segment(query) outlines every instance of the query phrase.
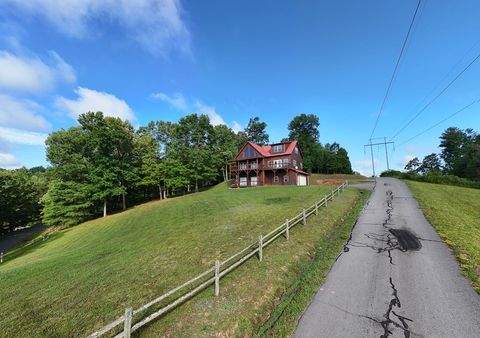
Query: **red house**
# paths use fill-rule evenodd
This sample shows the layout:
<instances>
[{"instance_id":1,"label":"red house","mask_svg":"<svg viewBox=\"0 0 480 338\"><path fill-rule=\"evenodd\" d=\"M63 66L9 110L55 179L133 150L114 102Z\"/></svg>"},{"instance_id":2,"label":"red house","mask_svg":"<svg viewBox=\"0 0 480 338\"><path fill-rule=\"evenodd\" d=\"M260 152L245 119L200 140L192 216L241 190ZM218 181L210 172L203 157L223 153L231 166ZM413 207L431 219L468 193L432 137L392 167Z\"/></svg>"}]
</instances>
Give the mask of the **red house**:
<instances>
[{"instance_id":1,"label":"red house","mask_svg":"<svg viewBox=\"0 0 480 338\"><path fill-rule=\"evenodd\" d=\"M303 159L301 151L297 141L289 141L265 146L260 146L252 142L247 142L241 149L235 158L230 164L230 174L235 180L233 187L245 187L265 185L309 185L309 174L303 171Z\"/></svg>"}]
</instances>

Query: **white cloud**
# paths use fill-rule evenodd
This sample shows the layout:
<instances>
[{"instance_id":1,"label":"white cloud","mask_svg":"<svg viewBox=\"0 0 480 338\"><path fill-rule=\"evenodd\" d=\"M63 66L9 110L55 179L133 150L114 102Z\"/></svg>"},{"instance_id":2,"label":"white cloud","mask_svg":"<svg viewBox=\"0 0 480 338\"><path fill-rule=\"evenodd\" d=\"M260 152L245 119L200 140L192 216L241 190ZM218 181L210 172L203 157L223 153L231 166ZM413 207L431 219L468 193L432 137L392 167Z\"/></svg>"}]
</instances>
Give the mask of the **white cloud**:
<instances>
[{"instance_id":1,"label":"white cloud","mask_svg":"<svg viewBox=\"0 0 480 338\"><path fill-rule=\"evenodd\" d=\"M71 117L75 119L81 114L91 111L95 112L100 111L106 116L118 117L124 120L136 120L136 117L133 111L125 101L111 94L90 89L82 87L78 87L75 91L79 98L73 100L62 97L57 98L56 105L61 109L66 110Z\"/></svg>"},{"instance_id":2,"label":"white cloud","mask_svg":"<svg viewBox=\"0 0 480 338\"><path fill-rule=\"evenodd\" d=\"M162 101L167 103L173 107L180 110L185 111L189 108L186 101L184 97L181 93L176 93L171 96L161 92L157 93L155 93L150 96L153 98L158 99Z\"/></svg>"},{"instance_id":3,"label":"white cloud","mask_svg":"<svg viewBox=\"0 0 480 338\"><path fill-rule=\"evenodd\" d=\"M44 145L46 139L48 135L44 133L33 132L12 128L0 127L0 140L4 140L10 143L16 144L29 145Z\"/></svg>"},{"instance_id":4,"label":"white cloud","mask_svg":"<svg viewBox=\"0 0 480 338\"><path fill-rule=\"evenodd\" d=\"M15 169L21 167L21 163L18 161L14 155L7 153L0 153L0 168L9 169Z\"/></svg>"},{"instance_id":5,"label":"white cloud","mask_svg":"<svg viewBox=\"0 0 480 338\"><path fill-rule=\"evenodd\" d=\"M99 23L105 23L118 25L125 31L123 35L127 36L135 41L148 51L156 55L162 55L173 48L190 54L190 33L183 19L184 14L180 0L67 0L60 1L56 0L7 0L3 3L12 5L26 14L42 17L56 27L60 33L77 38L91 37L93 30L89 26L94 26L98 34Z\"/></svg>"},{"instance_id":6,"label":"white cloud","mask_svg":"<svg viewBox=\"0 0 480 338\"><path fill-rule=\"evenodd\" d=\"M208 106L199 101L198 100L195 104L196 111L200 114L204 114L208 116L210 120L210 122L213 126L222 125L220 124L226 125L226 124L223 118L216 112L214 107Z\"/></svg>"},{"instance_id":7,"label":"white cloud","mask_svg":"<svg viewBox=\"0 0 480 338\"><path fill-rule=\"evenodd\" d=\"M243 130L242 126L236 121L233 121L233 123L231 129L236 133L237 133Z\"/></svg>"},{"instance_id":8,"label":"white cloud","mask_svg":"<svg viewBox=\"0 0 480 338\"><path fill-rule=\"evenodd\" d=\"M72 67L65 62L56 52L49 52L52 60L48 65L36 56L18 56L5 51L0 51L0 87L9 90L20 91L32 93L37 93L50 90L58 81L64 81L70 83L76 82L75 74Z\"/></svg>"},{"instance_id":9,"label":"white cloud","mask_svg":"<svg viewBox=\"0 0 480 338\"><path fill-rule=\"evenodd\" d=\"M358 172L363 175L368 177L372 176L372 164L371 160L358 160L360 161L355 161L351 164L353 164L353 170ZM380 175L379 168L381 163L378 159L374 159L374 163L376 171L376 175Z\"/></svg>"},{"instance_id":10,"label":"white cloud","mask_svg":"<svg viewBox=\"0 0 480 338\"><path fill-rule=\"evenodd\" d=\"M46 121L47 120L36 112L43 108L33 101L27 100L17 99L8 95L0 94L0 126L17 128L31 130L44 130L50 128L50 124Z\"/></svg>"}]
</instances>

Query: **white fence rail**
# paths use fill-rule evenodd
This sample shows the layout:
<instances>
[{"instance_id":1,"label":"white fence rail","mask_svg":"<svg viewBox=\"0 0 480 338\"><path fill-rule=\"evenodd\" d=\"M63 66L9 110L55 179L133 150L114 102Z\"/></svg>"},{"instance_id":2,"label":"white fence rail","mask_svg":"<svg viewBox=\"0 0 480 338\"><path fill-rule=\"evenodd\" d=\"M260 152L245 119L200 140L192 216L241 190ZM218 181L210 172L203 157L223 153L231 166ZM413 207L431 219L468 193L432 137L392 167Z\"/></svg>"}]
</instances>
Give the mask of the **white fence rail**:
<instances>
[{"instance_id":1,"label":"white fence rail","mask_svg":"<svg viewBox=\"0 0 480 338\"><path fill-rule=\"evenodd\" d=\"M318 209L323 206L327 206L329 201L336 195L344 191L348 185L348 181L346 181L313 205L305 209L300 213L289 220L288 219L282 224L265 235L260 235L259 240L221 262L217 260L214 266L181 285L174 288L166 293L136 309L129 307L125 309L125 314L88 336L88 338L99 337L123 324L123 329L120 333L118 328L116 338L130 338L131 333L137 330L141 327L157 318L184 302L213 283L215 287L214 295L218 297L220 290L220 279L242 264L256 254L261 262L263 258L263 249L283 234L288 241L290 234L289 230L294 226L300 222L305 225L309 216L313 214L318 215ZM179 296L173 299L156 311L144 317L139 314L179 292ZM139 315L139 321L134 324L133 317ZM189 291L180 295L180 290Z\"/></svg>"}]
</instances>

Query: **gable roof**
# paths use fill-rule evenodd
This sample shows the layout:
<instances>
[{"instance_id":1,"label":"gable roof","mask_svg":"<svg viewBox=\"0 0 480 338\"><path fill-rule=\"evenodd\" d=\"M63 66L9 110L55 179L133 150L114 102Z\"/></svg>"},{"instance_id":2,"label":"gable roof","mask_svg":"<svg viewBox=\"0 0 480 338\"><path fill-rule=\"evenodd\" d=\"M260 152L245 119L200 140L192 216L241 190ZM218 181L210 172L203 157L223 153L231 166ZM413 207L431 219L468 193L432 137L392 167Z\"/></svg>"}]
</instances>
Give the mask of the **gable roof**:
<instances>
[{"instance_id":1,"label":"gable roof","mask_svg":"<svg viewBox=\"0 0 480 338\"><path fill-rule=\"evenodd\" d=\"M262 146L256 144L250 141L247 141L246 143L240 150L235 158L237 158L242 152L246 145L251 145L261 156L266 157L280 156L289 155L293 153L294 149L298 146L298 142L296 140L292 141L291 141ZM281 144L285 145L284 149L285 149L283 152L273 153L272 154L271 150L274 145L279 145Z\"/></svg>"}]
</instances>

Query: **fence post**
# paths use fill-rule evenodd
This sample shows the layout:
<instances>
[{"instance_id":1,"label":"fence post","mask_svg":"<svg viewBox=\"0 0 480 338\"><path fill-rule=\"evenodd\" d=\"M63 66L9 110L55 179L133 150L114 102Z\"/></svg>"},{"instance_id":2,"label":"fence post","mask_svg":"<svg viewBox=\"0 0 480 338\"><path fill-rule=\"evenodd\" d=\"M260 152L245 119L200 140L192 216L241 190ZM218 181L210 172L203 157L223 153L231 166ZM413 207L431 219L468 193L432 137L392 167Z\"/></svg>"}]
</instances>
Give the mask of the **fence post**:
<instances>
[{"instance_id":1,"label":"fence post","mask_svg":"<svg viewBox=\"0 0 480 338\"><path fill-rule=\"evenodd\" d=\"M124 338L129 338L131 337L131 333L132 315L133 311L132 307L128 307L125 309L124 322Z\"/></svg>"},{"instance_id":2,"label":"fence post","mask_svg":"<svg viewBox=\"0 0 480 338\"><path fill-rule=\"evenodd\" d=\"M315 205L315 215L318 215L318 202L316 202Z\"/></svg>"},{"instance_id":3,"label":"fence post","mask_svg":"<svg viewBox=\"0 0 480 338\"><path fill-rule=\"evenodd\" d=\"M328 194L325 199L325 207L329 206L328 205Z\"/></svg>"},{"instance_id":4,"label":"fence post","mask_svg":"<svg viewBox=\"0 0 480 338\"><path fill-rule=\"evenodd\" d=\"M263 237L261 234L259 237L259 249L258 247L259 253L258 251L259 255L259 261L261 262L263 259Z\"/></svg>"},{"instance_id":5,"label":"fence post","mask_svg":"<svg viewBox=\"0 0 480 338\"><path fill-rule=\"evenodd\" d=\"M289 221L287 218L285 222L286 224L286 239L289 240Z\"/></svg>"},{"instance_id":6,"label":"fence post","mask_svg":"<svg viewBox=\"0 0 480 338\"><path fill-rule=\"evenodd\" d=\"M306 209L303 209L303 225L306 225Z\"/></svg>"},{"instance_id":7,"label":"fence post","mask_svg":"<svg viewBox=\"0 0 480 338\"><path fill-rule=\"evenodd\" d=\"M220 279L219 275L220 271L220 262L221 261L217 260L215 262L215 296L219 296L219 283Z\"/></svg>"}]
</instances>

